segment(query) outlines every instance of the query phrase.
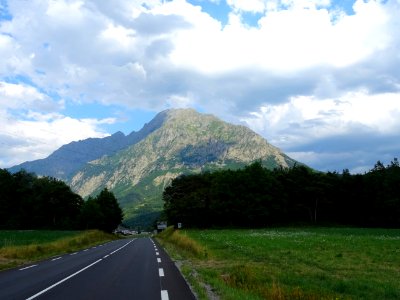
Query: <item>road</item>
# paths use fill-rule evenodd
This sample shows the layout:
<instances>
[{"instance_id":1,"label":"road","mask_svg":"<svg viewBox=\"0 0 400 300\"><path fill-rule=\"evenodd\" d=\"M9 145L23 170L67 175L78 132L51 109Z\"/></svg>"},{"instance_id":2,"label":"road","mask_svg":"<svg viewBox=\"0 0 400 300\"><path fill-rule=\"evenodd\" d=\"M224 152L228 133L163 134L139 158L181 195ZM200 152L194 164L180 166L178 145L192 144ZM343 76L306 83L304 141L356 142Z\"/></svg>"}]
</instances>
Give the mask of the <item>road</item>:
<instances>
[{"instance_id":1,"label":"road","mask_svg":"<svg viewBox=\"0 0 400 300\"><path fill-rule=\"evenodd\" d=\"M105 299L170 300L190 300L195 298L173 262L161 247L151 238L118 240L94 247L56 257L40 262L5 271L0 272L0 299L66 299L70 300L89 299Z\"/></svg>"}]
</instances>

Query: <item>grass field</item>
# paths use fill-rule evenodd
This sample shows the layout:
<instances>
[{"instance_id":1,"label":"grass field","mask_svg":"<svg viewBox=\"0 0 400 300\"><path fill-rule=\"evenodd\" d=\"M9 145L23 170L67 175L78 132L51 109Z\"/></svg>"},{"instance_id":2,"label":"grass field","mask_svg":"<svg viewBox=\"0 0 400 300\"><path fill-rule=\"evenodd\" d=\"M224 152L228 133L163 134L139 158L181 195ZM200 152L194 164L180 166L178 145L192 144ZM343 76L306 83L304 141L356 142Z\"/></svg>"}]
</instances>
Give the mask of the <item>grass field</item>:
<instances>
[{"instance_id":1,"label":"grass field","mask_svg":"<svg viewBox=\"0 0 400 300\"><path fill-rule=\"evenodd\" d=\"M187 278L195 287L200 299L211 299L214 292L222 299L400 299L400 230L340 228L280 228L278 229L246 230L188 230L166 234L161 240L176 259L183 261L182 269Z\"/></svg>"},{"instance_id":2,"label":"grass field","mask_svg":"<svg viewBox=\"0 0 400 300\"><path fill-rule=\"evenodd\" d=\"M40 230L0 230L0 248L12 246L18 246L34 244L41 244L54 241L62 238L71 237L77 235L81 233L80 231L62 231Z\"/></svg>"},{"instance_id":3,"label":"grass field","mask_svg":"<svg viewBox=\"0 0 400 300\"><path fill-rule=\"evenodd\" d=\"M14 231L0 231L0 270L17 266L23 264L53 256L74 251L115 239L117 238L113 235L96 230L84 231L58 231L32 230L22 231L16 230Z\"/></svg>"}]
</instances>

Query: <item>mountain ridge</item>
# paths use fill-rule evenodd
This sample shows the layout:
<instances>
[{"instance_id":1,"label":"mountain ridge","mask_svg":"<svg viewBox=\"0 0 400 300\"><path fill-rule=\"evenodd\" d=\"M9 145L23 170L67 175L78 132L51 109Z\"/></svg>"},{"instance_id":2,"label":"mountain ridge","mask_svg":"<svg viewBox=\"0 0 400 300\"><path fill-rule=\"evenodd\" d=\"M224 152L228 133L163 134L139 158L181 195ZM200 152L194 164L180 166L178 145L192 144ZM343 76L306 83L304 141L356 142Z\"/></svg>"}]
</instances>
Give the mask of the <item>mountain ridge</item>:
<instances>
[{"instance_id":1,"label":"mountain ridge","mask_svg":"<svg viewBox=\"0 0 400 300\"><path fill-rule=\"evenodd\" d=\"M180 175L230 168L235 169L243 167L257 160L262 162L264 166L271 168L280 167L290 167L297 162L286 155L276 147L268 143L264 138L245 126L229 124L210 114L201 114L192 109L169 109L161 112L138 132L134 132L124 138L122 133L116 133L110 136L121 144L115 143L114 147L116 151L101 154L89 161L82 163L65 179L74 191L85 197L97 194L102 188L106 187L114 192L125 212L125 220L128 225L138 225L135 220L142 219L144 215L152 216L144 223L149 224L162 209L161 195L164 188L171 180ZM76 146L86 144L77 142Z\"/></svg>"},{"instance_id":2,"label":"mountain ridge","mask_svg":"<svg viewBox=\"0 0 400 300\"><path fill-rule=\"evenodd\" d=\"M102 138L89 138L82 140L74 141L62 146L47 157L43 159L28 161L10 168L8 170L14 173L21 169L31 172L37 173L39 175L48 176L60 179L69 182L74 174L87 163L100 158L105 155L111 155L131 145L136 143L153 131L157 129L162 124L163 114L158 114L154 119L147 123L138 131L133 131L127 135L119 131L109 136Z\"/></svg>"}]
</instances>

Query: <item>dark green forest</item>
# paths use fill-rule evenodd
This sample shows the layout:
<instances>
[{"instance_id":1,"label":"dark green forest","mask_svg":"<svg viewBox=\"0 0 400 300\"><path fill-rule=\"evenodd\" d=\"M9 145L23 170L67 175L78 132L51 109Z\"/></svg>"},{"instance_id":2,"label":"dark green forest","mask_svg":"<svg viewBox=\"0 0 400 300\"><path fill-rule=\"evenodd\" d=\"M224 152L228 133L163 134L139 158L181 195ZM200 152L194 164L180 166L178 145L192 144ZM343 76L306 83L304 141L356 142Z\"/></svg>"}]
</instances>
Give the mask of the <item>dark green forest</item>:
<instances>
[{"instance_id":1,"label":"dark green forest","mask_svg":"<svg viewBox=\"0 0 400 300\"><path fill-rule=\"evenodd\" d=\"M23 171L12 174L8 171L4 169L0 169L0 229L99 229L110 232L120 224L123 218L122 211L118 204L117 200L111 192L105 189L97 196L84 201L80 196L72 192L70 188L62 181L49 177L38 177L34 174Z\"/></svg>"},{"instance_id":2,"label":"dark green forest","mask_svg":"<svg viewBox=\"0 0 400 300\"><path fill-rule=\"evenodd\" d=\"M333 172L324 173L315 171L305 166L300 165L287 169L282 168L271 170L262 167L261 163L257 162L239 170L225 170L194 175L183 175L175 179L165 190L163 194L164 206L164 214L169 224L183 223L185 227L261 227L273 225L288 225L305 224L358 226L367 227L400 227L400 169L398 160L394 159L389 165L385 166L378 161L374 168L364 174L351 175L347 169L341 173Z\"/></svg>"}]
</instances>

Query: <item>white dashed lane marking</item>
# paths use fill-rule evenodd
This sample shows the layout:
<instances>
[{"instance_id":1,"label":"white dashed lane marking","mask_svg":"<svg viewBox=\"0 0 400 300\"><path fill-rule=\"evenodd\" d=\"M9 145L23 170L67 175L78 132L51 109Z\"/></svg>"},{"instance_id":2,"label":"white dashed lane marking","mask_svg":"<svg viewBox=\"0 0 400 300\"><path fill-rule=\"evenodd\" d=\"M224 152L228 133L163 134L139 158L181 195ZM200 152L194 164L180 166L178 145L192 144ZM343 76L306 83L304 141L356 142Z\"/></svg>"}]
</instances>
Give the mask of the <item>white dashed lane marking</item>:
<instances>
[{"instance_id":1,"label":"white dashed lane marking","mask_svg":"<svg viewBox=\"0 0 400 300\"><path fill-rule=\"evenodd\" d=\"M26 299L29 300L36 298L49 290L50 290L62 283L68 280L73 277L89 268L98 263L102 261L104 259L98 259L98 260L90 264L76 272L69 276L59 281L45 289ZM130 241L114 251L108 255L104 256L107 257L119 251L135 240L132 240ZM19 270L25 270L23 269L31 268L38 265L34 265L30 266ZM72 254L70 255L73 255L79 253L77 252Z\"/></svg>"},{"instance_id":2,"label":"white dashed lane marking","mask_svg":"<svg viewBox=\"0 0 400 300\"><path fill-rule=\"evenodd\" d=\"M160 277L164 277L164 270L161 268L159 268L159 275Z\"/></svg>"},{"instance_id":3,"label":"white dashed lane marking","mask_svg":"<svg viewBox=\"0 0 400 300\"><path fill-rule=\"evenodd\" d=\"M161 290L161 300L169 300L168 290ZM154 240L151 240L154 246L154 250L156 251L156 256L159 256L159 253L157 247L153 241ZM160 277L164 277L164 272L163 268L159 268L159 275ZM160 263L161 263L161 258L157 257L157 262Z\"/></svg>"},{"instance_id":4,"label":"white dashed lane marking","mask_svg":"<svg viewBox=\"0 0 400 300\"><path fill-rule=\"evenodd\" d=\"M162 290L161 293L161 300L169 300L168 293L168 291L166 290Z\"/></svg>"},{"instance_id":5,"label":"white dashed lane marking","mask_svg":"<svg viewBox=\"0 0 400 300\"><path fill-rule=\"evenodd\" d=\"M50 261L55 261L61 259L63 257L58 257L53 259Z\"/></svg>"},{"instance_id":6,"label":"white dashed lane marking","mask_svg":"<svg viewBox=\"0 0 400 300\"><path fill-rule=\"evenodd\" d=\"M101 261L103 260L101 258L93 263L83 268L71 275L61 280L45 289L34 295L26 299L29 300L36 298L42 294L58 285L71 278L82 272L87 269Z\"/></svg>"},{"instance_id":7,"label":"white dashed lane marking","mask_svg":"<svg viewBox=\"0 0 400 300\"><path fill-rule=\"evenodd\" d=\"M19 269L20 271L32 268L37 266L39 265L33 265Z\"/></svg>"}]
</instances>

